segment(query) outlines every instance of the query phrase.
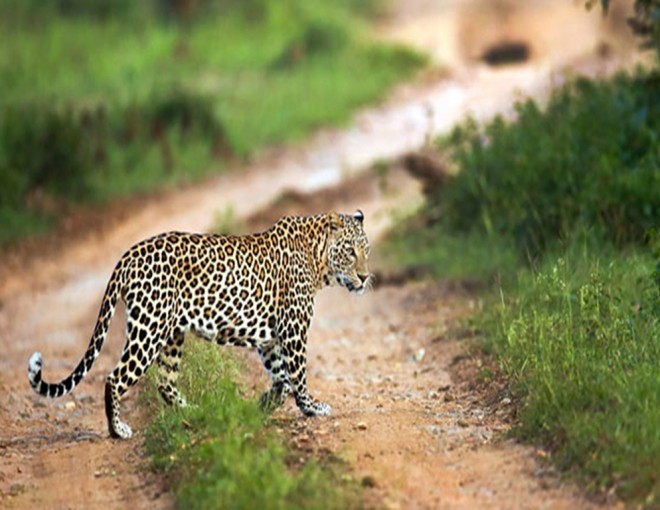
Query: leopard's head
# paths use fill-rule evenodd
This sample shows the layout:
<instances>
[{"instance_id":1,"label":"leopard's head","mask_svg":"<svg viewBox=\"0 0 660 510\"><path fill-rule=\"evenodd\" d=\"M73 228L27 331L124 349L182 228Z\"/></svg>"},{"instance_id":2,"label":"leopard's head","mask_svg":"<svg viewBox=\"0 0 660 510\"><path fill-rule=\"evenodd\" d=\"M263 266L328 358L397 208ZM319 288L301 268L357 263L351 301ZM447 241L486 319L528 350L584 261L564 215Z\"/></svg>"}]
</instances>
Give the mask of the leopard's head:
<instances>
[{"instance_id":1,"label":"leopard's head","mask_svg":"<svg viewBox=\"0 0 660 510\"><path fill-rule=\"evenodd\" d=\"M370 287L373 277L368 268L368 258L370 254L370 246L363 227L364 217L363 213L359 210L352 215L338 214L334 212L328 213L329 220L328 225L328 243L327 260L330 284L338 284L355 293L363 294L366 289Z\"/></svg>"}]
</instances>

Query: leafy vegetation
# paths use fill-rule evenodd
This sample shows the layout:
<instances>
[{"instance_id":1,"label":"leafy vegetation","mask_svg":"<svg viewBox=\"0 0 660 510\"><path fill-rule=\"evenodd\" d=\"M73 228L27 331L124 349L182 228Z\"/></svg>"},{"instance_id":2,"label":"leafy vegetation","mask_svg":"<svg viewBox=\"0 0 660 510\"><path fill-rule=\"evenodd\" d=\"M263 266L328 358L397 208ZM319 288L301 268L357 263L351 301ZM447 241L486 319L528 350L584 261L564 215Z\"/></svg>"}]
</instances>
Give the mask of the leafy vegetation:
<instances>
[{"instance_id":1,"label":"leafy vegetation","mask_svg":"<svg viewBox=\"0 0 660 510\"><path fill-rule=\"evenodd\" d=\"M504 289L502 303L487 309L480 323L516 393L523 401L517 433L528 440L541 441L552 448L552 459L563 469L574 469L593 488L604 489L615 488L620 497L657 504L658 485L657 474L660 455L660 381L658 377L658 363L660 359L660 315L657 308L660 289L652 283L649 269L654 264L650 256L637 253L614 254L592 253L588 251L549 260L536 271L521 273L514 284Z\"/></svg>"},{"instance_id":2,"label":"leafy vegetation","mask_svg":"<svg viewBox=\"0 0 660 510\"><path fill-rule=\"evenodd\" d=\"M207 508L248 509L255 508L290 509L341 509L360 508L358 487L341 479L340 466L311 460L301 465L297 457L293 458L268 424L266 417L257 407L256 398L246 398L237 382L240 363L228 354L228 350L200 341L191 340L187 345L181 370L180 387L191 406L178 410L161 404L154 379L150 377L149 387L140 397L149 403L156 417L147 430L146 445L156 468L172 478L178 508Z\"/></svg>"},{"instance_id":3,"label":"leafy vegetation","mask_svg":"<svg viewBox=\"0 0 660 510\"><path fill-rule=\"evenodd\" d=\"M654 49L660 58L660 0L634 0L634 14L628 21L629 24L633 31L642 41L641 47L645 49ZM586 0L586 5L589 10L599 1L604 13L607 13L611 0Z\"/></svg>"},{"instance_id":4,"label":"leafy vegetation","mask_svg":"<svg viewBox=\"0 0 660 510\"><path fill-rule=\"evenodd\" d=\"M640 75L633 77L622 75L603 83L579 79L556 91L543 111L533 100L517 103L515 123L508 123L501 116L481 127L472 119L457 127L440 145L449 151L462 172L450 188L438 191L431 204L436 216L446 218L446 224L452 231L475 231L481 234L503 236L513 239L521 255L534 258L584 229L592 230L595 236L614 242L618 246L642 242L648 229L660 223L660 153L657 148L660 134L660 103L657 92L660 85L660 75Z\"/></svg>"},{"instance_id":5,"label":"leafy vegetation","mask_svg":"<svg viewBox=\"0 0 660 510\"><path fill-rule=\"evenodd\" d=\"M657 92L658 74L640 72L633 76L619 76L601 83L578 79L555 93L543 109L531 100L518 103L513 121L497 118L482 126L469 119L438 143L459 170L450 184L431 194L426 209L392 237L391 248L396 252L406 247L405 263L431 265L438 275L475 279L493 283L481 312L474 318L486 349L494 353L520 404L520 422L514 432L525 439L546 445L552 461L586 481L591 489L614 489L620 497L651 508L660 502L660 463L660 252L657 229L660 224L660 113Z\"/></svg>"},{"instance_id":6,"label":"leafy vegetation","mask_svg":"<svg viewBox=\"0 0 660 510\"><path fill-rule=\"evenodd\" d=\"M72 0L48 2L0 0L0 28L5 36L0 55L0 80L4 84L0 104L0 215L10 227L0 231L0 244L30 230L31 219L49 216L35 196L45 194L58 200L97 201L198 178L210 171L225 168L227 160L246 157L266 145L297 139L322 124L343 122L355 108L382 96L387 88L423 65L423 57L402 47L375 44L366 37L364 15L378 8L375 0L346 0L335 2L236 0L188 2L182 0L135 2L112 0L91 3Z\"/></svg>"}]
</instances>

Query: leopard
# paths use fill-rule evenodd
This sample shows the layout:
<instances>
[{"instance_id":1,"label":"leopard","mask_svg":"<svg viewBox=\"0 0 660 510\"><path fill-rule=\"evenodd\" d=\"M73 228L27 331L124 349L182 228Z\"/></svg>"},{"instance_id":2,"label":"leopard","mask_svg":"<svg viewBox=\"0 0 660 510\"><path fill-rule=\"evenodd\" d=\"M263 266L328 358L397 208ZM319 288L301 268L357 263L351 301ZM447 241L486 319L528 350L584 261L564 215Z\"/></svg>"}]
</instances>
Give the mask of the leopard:
<instances>
[{"instance_id":1,"label":"leopard","mask_svg":"<svg viewBox=\"0 0 660 510\"><path fill-rule=\"evenodd\" d=\"M39 395L52 398L61 397L72 391L90 371L105 342L110 324L120 299L126 308L125 343L118 362L105 380L105 409L109 433L112 438L129 439L133 434L131 427L120 419L120 401L155 362L157 390L166 404L183 407L188 404L176 386L185 342L191 336L221 345L255 348L271 382L270 388L262 394L259 403L266 412L272 412L292 394L298 409L304 416L323 416L331 414L331 406L310 396L307 387L307 338L314 311L315 295L324 287L339 286L355 294L362 294L372 286L373 276L369 269L370 245L364 230L364 214L358 209L354 214L343 214L332 211L311 216L283 216L268 229L258 233L238 235L208 233L166 232L143 240L129 248L116 264L107 284L94 330L84 355L69 376L57 383L47 383L42 379L43 356L36 351L27 363L30 387Z\"/></svg>"}]
</instances>

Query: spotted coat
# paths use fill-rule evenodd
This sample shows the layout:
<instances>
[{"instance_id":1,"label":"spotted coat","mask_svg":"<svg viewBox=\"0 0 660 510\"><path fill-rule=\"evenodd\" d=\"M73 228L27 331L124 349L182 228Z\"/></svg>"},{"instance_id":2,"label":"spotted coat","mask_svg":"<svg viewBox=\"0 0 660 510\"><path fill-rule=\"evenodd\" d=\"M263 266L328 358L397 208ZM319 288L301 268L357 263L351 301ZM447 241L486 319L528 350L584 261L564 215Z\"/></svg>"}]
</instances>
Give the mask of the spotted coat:
<instances>
[{"instance_id":1,"label":"spotted coat","mask_svg":"<svg viewBox=\"0 0 660 510\"><path fill-rule=\"evenodd\" d=\"M160 394L168 404L186 405L176 386L185 333L189 331L202 338L220 344L255 347L272 381L272 386L261 398L261 406L269 410L282 404L288 393L292 392L298 407L306 415L327 415L332 410L328 404L313 400L306 390L306 343L313 312L315 293L323 287L336 284L360 295L369 286L371 278L367 262L370 248L363 228L363 214L359 211L352 215L330 213L309 217L284 217L264 233L240 236L169 232L145 240L130 248L118 262L107 285L95 329L85 354L73 372L60 383L52 384L42 380L42 355L35 352L29 362L29 380L34 390L43 396L58 397L69 393L89 372L104 343L118 300L122 298L126 307L126 342L119 362L107 378L105 393L106 412L110 434L114 437L129 438L133 432L120 418L120 399L156 361Z\"/></svg>"}]
</instances>

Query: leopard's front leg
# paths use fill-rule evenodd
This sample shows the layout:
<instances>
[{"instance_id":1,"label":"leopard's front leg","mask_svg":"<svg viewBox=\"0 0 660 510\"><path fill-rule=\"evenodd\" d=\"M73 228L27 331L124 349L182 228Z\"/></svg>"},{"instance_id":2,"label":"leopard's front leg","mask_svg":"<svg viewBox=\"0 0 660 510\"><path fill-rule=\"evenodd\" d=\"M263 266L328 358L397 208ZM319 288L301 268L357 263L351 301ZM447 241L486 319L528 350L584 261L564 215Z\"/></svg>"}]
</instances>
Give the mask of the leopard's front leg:
<instances>
[{"instance_id":1,"label":"leopard's front leg","mask_svg":"<svg viewBox=\"0 0 660 510\"><path fill-rule=\"evenodd\" d=\"M286 339L283 342L282 352L289 380L297 406L304 415L309 416L319 416L331 414L331 406L324 402L316 401L308 394L306 376L306 339L305 335Z\"/></svg>"},{"instance_id":2,"label":"leopard's front leg","mask_svg":"<svg viewBox=\"0 0 660 510\"><path fill-rule=\"evenodd\" d=\"M287 376L288 382L292 390L297 406L304 415L309 416L330 415L331 407L327 403L315 401L308 393L306 375L306 353L307 335L314 312L314 286L307 273L302 268L307 267L308 262L304 260L297 260L295 264L290 264L288 277L291 282L296 282L284 297L280 309L275 337L280 341L282 359Z\"/></svg>"}]
</instances>

